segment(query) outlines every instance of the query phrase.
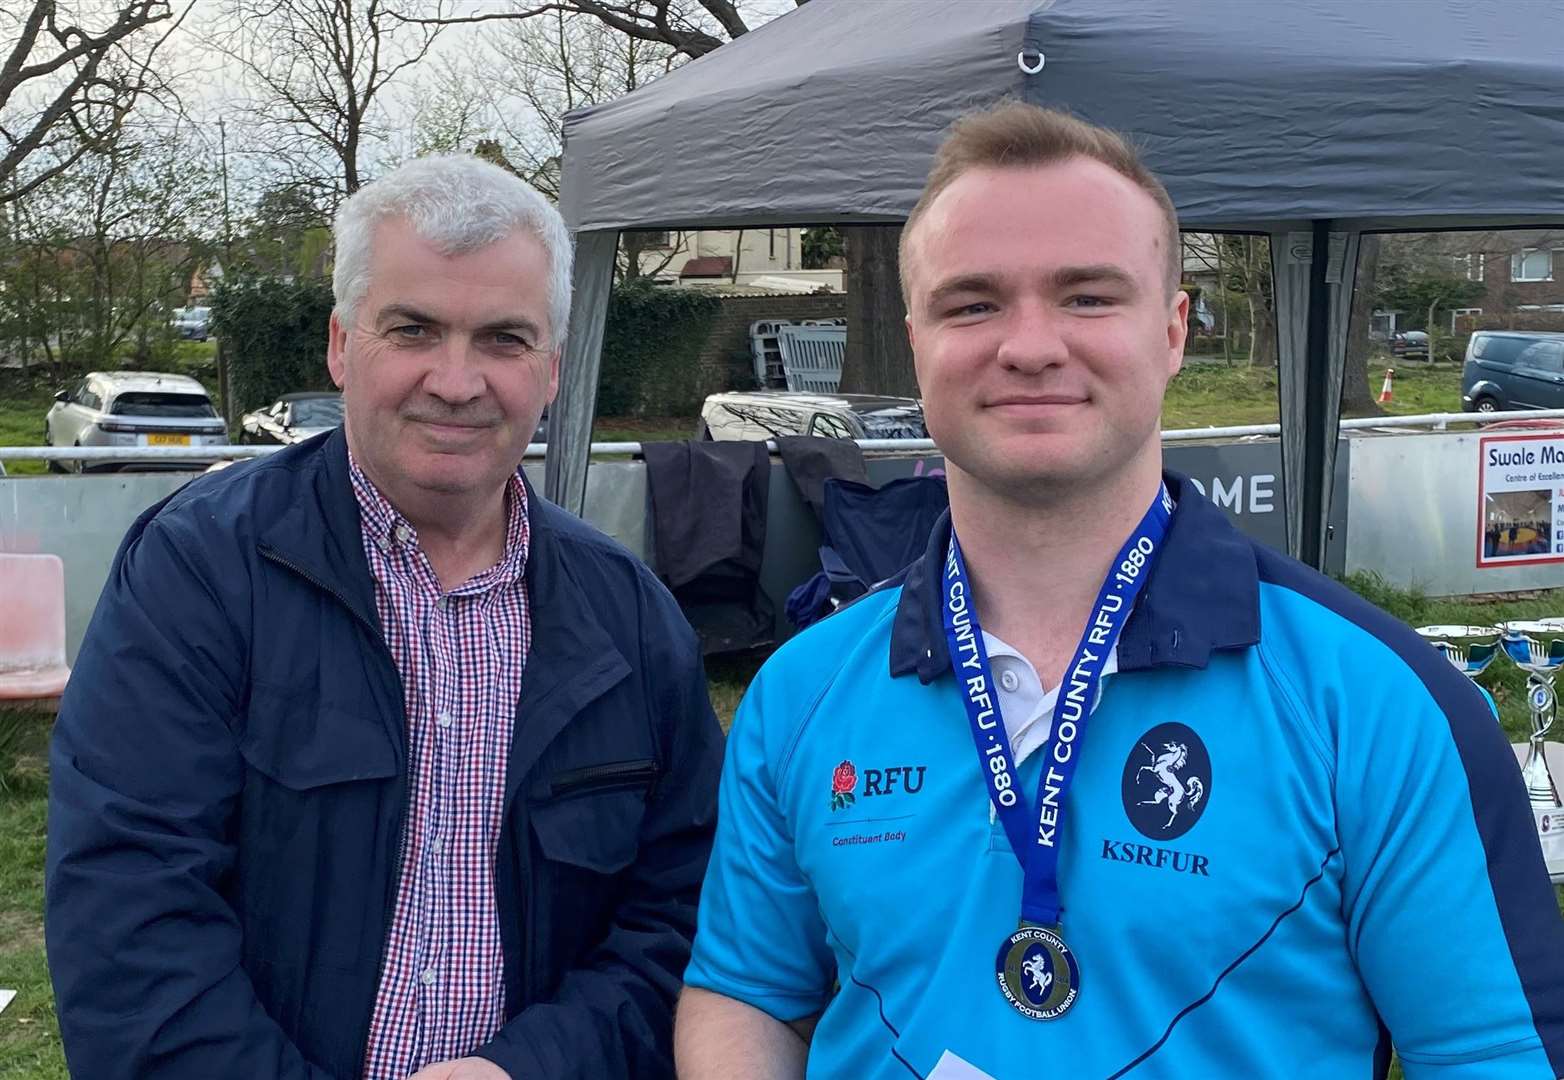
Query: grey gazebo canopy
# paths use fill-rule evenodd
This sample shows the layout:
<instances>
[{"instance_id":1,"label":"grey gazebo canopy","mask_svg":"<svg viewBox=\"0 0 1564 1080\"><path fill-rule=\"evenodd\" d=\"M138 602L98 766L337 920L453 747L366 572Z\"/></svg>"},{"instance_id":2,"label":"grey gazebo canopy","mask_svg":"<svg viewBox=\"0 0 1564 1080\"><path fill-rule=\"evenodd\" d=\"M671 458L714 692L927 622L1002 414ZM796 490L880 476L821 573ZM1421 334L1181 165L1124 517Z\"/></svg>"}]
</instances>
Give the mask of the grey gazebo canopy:
<instances>
[{"instance_id":1,"label":"grey gazebo canopy","mask_svg":"<svg viewBox=\"0 0 1564 1080\"><path fill-rule=\"evenodd\" d=\"M551 417L547 493L573 511L583 505L604 316L619 230L900 222L911 211L941 133L961 112L1011 96L1060 108L1129 134L1167 185L1186 229L1271 234L1278 324L1285 500L1292 551L1317 565L1321 561L1358 237L1363 231L1564 224L1564 7L1549 0L1423 0L1416 4L1337 0L1258 4L1248 0L814 0L620 100L572 113L566 120L561 207L577 238L576 292L559 396Z\"/></svg>"}]
</instances>

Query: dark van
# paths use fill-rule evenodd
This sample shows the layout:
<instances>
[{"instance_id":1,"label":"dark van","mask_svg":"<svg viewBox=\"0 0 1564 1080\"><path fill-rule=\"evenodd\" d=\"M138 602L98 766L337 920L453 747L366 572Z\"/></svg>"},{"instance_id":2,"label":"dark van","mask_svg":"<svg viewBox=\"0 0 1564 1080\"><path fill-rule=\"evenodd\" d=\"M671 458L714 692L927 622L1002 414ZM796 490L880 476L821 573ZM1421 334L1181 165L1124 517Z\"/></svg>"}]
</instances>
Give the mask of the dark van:
<instances>
[{"instance_id":1,"label":"dark van","mask_svg":"<svg viewBox=\"0 0 1564 1080\"><path fill-rule=\"evenodd\" d=\"M1489 412L1510 410L1564 408L1564 332L1479 331L1472 335L1466 355L1462 378L1462 406L1465 411Z\"/></svg>"}]
</instances>

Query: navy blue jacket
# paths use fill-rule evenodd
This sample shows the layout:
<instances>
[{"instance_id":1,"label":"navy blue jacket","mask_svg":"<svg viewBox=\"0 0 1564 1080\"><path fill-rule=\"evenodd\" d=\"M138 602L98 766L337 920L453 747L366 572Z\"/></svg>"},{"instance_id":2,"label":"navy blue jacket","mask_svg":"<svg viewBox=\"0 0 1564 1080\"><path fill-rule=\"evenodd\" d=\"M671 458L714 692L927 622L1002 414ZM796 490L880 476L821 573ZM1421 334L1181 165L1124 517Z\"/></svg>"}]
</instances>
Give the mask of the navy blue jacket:
<instances>
[{"instance_id":1,"label":"navy blue jacket","mask_svg":"<svg viewBox=\"0 0 1564 1080\"><path fill-rule=\"evenodd\" d=\"M95 1079L359 1078L397 882L408 787L402 683L379 626L341 431L196 481L142 515L121 545L62 703L51 751L45 934L66 1056L73 1075ZM690 948L698 891L710 849L722 739L708 702L698 644L679 610L645 567L621 547L529 491L531 544L525 573L533 631L511 740L494 886L504 950L505 1026L479 1052L519 1080L671 1076L671 1013Z\"/></svg>"}]
</instances>

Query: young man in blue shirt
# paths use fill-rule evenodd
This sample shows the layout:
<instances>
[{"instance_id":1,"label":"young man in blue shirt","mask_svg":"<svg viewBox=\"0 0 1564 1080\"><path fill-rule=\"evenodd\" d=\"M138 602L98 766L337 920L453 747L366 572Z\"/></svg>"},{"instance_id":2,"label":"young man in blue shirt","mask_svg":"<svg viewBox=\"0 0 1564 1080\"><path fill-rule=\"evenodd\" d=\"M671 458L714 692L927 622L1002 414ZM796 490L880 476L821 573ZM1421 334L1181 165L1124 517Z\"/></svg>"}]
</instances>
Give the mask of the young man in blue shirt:
<instances>
[{"instance_id":1,"label":"young man in blue shirt","mask_svg":"<svg viewBox=\"0 0 1564 1080\"><path fill-rule=\"evenodd\" d=\"M952 511L907 573L784 646L755 678L730 733L715 846L675 1037L681 1077L1383 1077L1394 1044L1409 1078L1540 1078L1564 1075L1564 932L1512 753L1479 693L1405 627L1322 577L1240 535L1188 482L1162 471L1158 418L1166 385L1181 365L1189 298L1179 290L1178 222L1166 192L1119 137L1057 113L1013 103L962 120L943 146L902 239L908 325L929 428L945 455Z\"/></svg>"}]
</instances>

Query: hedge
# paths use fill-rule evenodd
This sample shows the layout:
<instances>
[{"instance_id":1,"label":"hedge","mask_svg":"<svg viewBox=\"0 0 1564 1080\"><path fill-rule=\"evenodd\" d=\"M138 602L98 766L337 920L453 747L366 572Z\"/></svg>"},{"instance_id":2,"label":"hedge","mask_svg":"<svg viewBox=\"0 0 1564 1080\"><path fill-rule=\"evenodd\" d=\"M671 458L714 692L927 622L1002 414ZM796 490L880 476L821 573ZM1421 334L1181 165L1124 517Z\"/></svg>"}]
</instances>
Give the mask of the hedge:
<instances>
[{"instance_id":1,"label":"hedge","mask_svg":"<svg viewBox=\"0 0 1564 1080\"><path fill-rule=\"evenodd\" d=\"M1473 317L1471 323L1473 330L1508 330L1554 332L1564 331L1564 311L1530 310L1491 314Z\"/></svg>"},{"instance_id":2,"label":"hedge","mask_svg":"<svg viewBox=\"0 0 1564 1080\"><path fill-rule=\"evenodd\" d=\"M615 289L609 301L604 335L598 404L599 415L694 415L708 390L711 376L699 366L698 357L720 308L720 300L707 292L662 288L638 280ZM325 361L329 316L334 302L329 284L322 281L287 282L266 278L225 280L213 294L211 323L229 366L229 392L239 412L256 409L289 392L332 388Z\"/></svg>"},{"instance_id":3,"label":"hedge","mask_svg":"<svg viewBox=\"0 0 1564 1080\"><path fill-rule=\"evenodd\" d=\"M267 278L228 279L217 286L212 299L211 330L219 340L229 371L229 390L231 415L262 407L285 393L333 388L326 364L329 317L334 301L329 283L316 280L289 282Z\"/></svg>"},{"instance_id":4,"label":"hedge","mask_svg":"<svg viewBox=\"0 0 1564 1080\"><path fill-rule=\"evenodd\" d=\"M655 286L642 279L617 287L610 296L605 323L597 408L598 416L675 416L696 414L714 376L700 367L697 356L707 340L721 304L716 296L700 291Z\"/></svg>"}]
</instances>

